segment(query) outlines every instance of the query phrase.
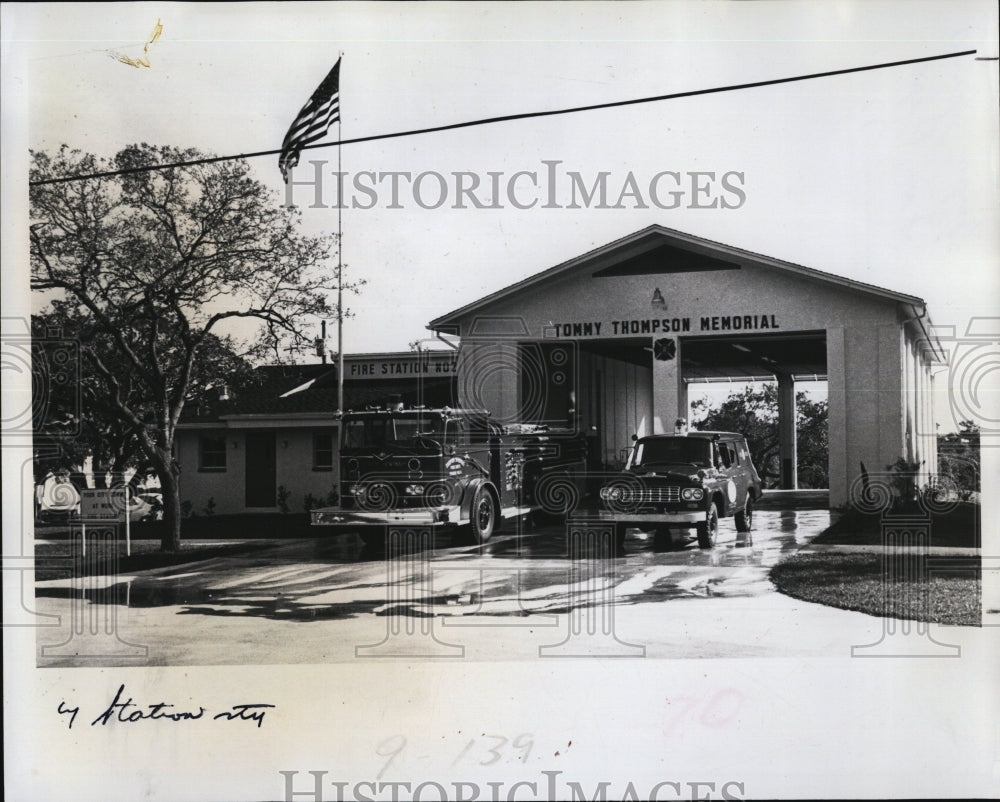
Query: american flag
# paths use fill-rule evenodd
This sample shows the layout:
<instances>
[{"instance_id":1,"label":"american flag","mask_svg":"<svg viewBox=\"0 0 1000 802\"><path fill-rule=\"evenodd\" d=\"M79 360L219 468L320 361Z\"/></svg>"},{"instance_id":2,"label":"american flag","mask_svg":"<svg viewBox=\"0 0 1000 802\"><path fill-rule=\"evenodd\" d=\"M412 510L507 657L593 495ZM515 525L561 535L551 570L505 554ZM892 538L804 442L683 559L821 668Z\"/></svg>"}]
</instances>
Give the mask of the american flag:
<instances>
[{"instance_id":1,"label":"american flag","mask_svg":"<svg viewBox=\"0 0 1000 802\"><path fill-rule=\"evenodd\" d=\"M316 142L323 138L332 124L340 120L339 107L339 76L341 59L339 59L297 115L285 136L279 160L279 166L286 184L289 179L289 170L298 164L300 152L303 146Z\"/></svg>"}]
</instances>

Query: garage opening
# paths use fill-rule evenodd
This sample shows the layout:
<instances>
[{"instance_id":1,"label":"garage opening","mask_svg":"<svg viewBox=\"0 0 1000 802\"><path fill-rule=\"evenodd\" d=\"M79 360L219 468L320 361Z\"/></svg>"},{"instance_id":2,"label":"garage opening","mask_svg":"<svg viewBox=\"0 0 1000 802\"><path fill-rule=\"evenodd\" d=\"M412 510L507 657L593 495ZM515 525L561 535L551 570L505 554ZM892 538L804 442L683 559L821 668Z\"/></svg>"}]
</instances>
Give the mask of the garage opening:
<instances>
[{"instance_id":1,"label":"garage opening","mask_svg":"<svg viewBox=\"0 0 1000 802\"><path fill-rule=\"evenodd\" d=\"M826 339L824 331L793 334L693 339L683 341L681 369L687 389L691 426L695 428L737 431L746 435L754 462L766 487L785 489L827 489L829 485L829 449L827 415Z\"/></svg>"},{"instance_id":2,"label":"garage opening","mask_svg":"<svg viewBox=\"0 0 1000 802\"><path fill-rule=\"evenodd\" d=\"M653 433L651 346L648 338L625 338L616 340L564 341L557 343L521 342L518 347L518 419L524 422L538 422L560 427L571 426L588 438L588 463L592 470L615 470L622 466L634 434Z\"/></svg>"},{"instance_id":3,"label":"garage opening","mask_svg":"<svg viewBox=\"0 0 1000 802\"><path fill-rule=\"evenodd\" d=\"M632 442L633 433L641 436L653 433L651 349L648 338L627 338L618 340L579 341L582 384L580 399L580 422L591 434L592 469L597 470L618 470L623 466Z\"/></svg>"}]
</instances>

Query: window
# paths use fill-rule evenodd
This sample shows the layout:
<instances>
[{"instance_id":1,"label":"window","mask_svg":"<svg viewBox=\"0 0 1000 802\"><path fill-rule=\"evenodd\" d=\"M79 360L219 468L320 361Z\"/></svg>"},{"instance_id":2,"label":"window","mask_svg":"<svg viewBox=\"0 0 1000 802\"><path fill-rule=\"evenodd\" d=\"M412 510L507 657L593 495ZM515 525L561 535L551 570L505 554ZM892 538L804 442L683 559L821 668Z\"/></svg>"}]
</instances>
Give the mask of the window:
<instances>
[{"instance_id":1,"label":"window","mask_svg":"<svg viewBox=\"0 0 1000 802\"><path fill-rule=\"evenodd\" d=\"M227 467L226 439L224 435L216 434L202 434L199 441L199 471L225 471Z\"/></svg>"},{"instance_id":2,"label":"window","mask_svg":"<svg viewBox=\"0 0 1000 802\"><path fill-rule=\"evenodd\" d=\"M637 442L632 464L647 466L656 464L667 465L691 465L695 467L710 467L711 445L703 439L683 437L655 437L650 439L641 440Z\"/></svg>"},{"instance_id":3,"label":"window","mask_svg":"<svg viewBox=\"0 0 1000 802\"><path fill-rule=\"evenodd\" d=\"M444 432L444 423L441 415L402 413L393 415L376 412L368 414L360 414L345 421L343 447L346 451L351 449L382 448L389 444L409 440L421 436L440 438Z\"/></svg>"},{"instance_id":4,"label":"window","mask_svg":"<svg viewBox=\"0 0 1000 802\"><path fill-rule=\"evenodd\" d=\"M721 460L721 467L728 469L733 467L739 464L736 450L732 442L724 441L718 443L718 449Z\"/></svg>"},{"instance_id":5,"label":"window","mask_svg":"<svg viewBox=\"0 0 1000 802\"><path fill-rule=\"evenodd\" d=\"M334 435L330 432L317 432L313 434L313 471L332 471L334 459Z\"/></svg>"},{"instance_id":6,"label":"window","mask_svg":"<svg viewBox=\"0 0 1000 802\"><path fill-rule=\"evenodd\" d=\"M464 438L466 430L466 421L462 418L456 418L446 422L445 427L445 441L452 443L456 443L461 442Z\"/></svg>"},{"instance_id":7,"label":"window","mask_svg":"<svg viewBox=\"0 0 1000 802\"><path fill-rule=\"evenodd\" d=\"M727 444L732 456L732 465L741 465L743 461L742 457L741 450L736 443L731 442Z\"/></svg>"}]
</instances>

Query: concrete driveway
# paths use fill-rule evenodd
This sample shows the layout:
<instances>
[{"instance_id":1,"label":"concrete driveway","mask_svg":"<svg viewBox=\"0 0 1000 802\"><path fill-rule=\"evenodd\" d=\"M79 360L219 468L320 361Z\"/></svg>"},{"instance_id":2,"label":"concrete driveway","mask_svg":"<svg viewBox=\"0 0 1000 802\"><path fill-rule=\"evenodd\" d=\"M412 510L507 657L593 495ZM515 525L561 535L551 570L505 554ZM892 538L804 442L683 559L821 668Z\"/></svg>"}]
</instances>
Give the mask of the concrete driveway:
<instances>
[{"instance_id":1,"label":"concrete driveway","mask_svg":"<svg viewBox=\"0 0 1000 802\"><path fill-rule=\"evenodd\" d=\"M769 567L809 542L830 523L826 510L763 510L757 512L751 544L737 538L731 518L722 521L718 546L707 552L690 543L664 550L637 533L628 538L624 557L608 553L601 544L568 544L564 526L509 526L484 546L393 542L389 558L350 535L291 541L251 553L122 576L39 582L36 588L37 611L58 616L58 625L38 629L39 665L194 665L355 661L385 657L499 660L597 656L645 658L844 655L853 644L878 640L882 619L793 600L777 593L767 578Z\"/></svg>"}]
</instances>

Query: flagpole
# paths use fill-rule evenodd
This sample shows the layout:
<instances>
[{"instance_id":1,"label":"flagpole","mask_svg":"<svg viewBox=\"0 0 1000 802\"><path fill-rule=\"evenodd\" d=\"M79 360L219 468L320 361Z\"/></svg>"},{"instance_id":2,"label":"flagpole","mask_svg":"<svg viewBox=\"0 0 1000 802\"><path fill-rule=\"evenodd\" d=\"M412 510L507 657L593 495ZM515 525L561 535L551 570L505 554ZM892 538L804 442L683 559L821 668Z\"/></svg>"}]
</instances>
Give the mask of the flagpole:
<instances>
[{"instance_id":1,"label":"flagpole","mask_svg":"<svg viewBox=\"0 0 1000 802\"><path fill-rule=\"evenodd\" d=\"M342 138L342 124L343 112L341 95L338 99L338 146L337 150L338 160L338 299L337 309L338 315L338 409L342 414L344 410L344 363L343 340L343 311L342 302L343 284L342 233L343 185L342 162L340 142ZM342 50L338 57L338 63L342 58Z\"/></svg>"}]
</instances>

